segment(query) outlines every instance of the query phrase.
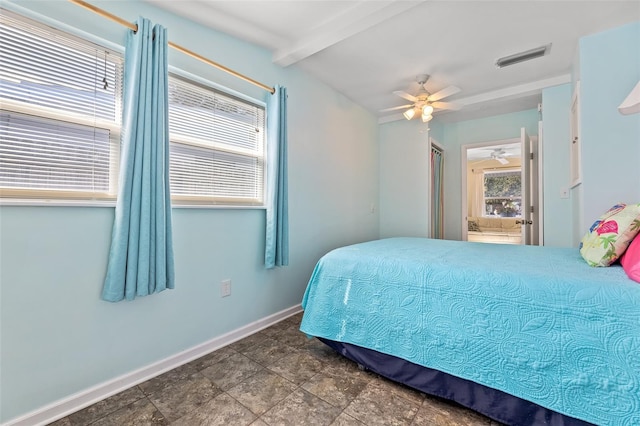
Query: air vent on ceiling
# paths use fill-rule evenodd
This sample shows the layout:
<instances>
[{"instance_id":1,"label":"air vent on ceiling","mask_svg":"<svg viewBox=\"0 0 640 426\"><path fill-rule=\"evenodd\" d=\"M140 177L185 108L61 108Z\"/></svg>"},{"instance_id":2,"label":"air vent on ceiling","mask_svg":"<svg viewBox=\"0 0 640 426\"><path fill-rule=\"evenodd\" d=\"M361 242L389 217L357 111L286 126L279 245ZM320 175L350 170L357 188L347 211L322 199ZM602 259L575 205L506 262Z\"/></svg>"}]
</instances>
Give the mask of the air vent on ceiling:
<instances>
[{"instance_id":1,"label":"air vent on ceiling","mask_svg":"<svg viewBox=\"0 0 640 426\"><path fill-rule=\"evenodd\" d=\"M496 67L501 68L521 62L541 57L549 53L551 47L551 43L544 46L522 52L504 57L500 58L496 61Z\"/></svg>"}]
</instances>

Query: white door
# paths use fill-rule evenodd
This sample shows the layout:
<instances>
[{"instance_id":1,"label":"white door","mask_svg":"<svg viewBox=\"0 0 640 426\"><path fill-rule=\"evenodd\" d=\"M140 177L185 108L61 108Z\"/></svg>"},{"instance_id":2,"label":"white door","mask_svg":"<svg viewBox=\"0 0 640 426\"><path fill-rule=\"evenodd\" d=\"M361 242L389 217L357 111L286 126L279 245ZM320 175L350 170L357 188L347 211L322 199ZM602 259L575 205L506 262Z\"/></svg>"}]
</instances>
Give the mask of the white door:
<instances>
[{"instance_id":1,"label":"white door","mask_svg":"<svg viewBox=\"0 0 640 426\"><path fill-rule=\"evenodd\" d=\"M531 238L531 245L541 245L540 237L541 233L540 226L541 226L540 215L540 192L542 187L539 163L540 155L540 143L541 133L539 132L537 141L535 137L530 140L531 148L531 174L530 172L531 180L530 185L531 189L530 196L528 197L531 203L530 208L531 214L530 219L532 223L529 227L529 231Z\"/></svg>"},{"instance_id":2,"label":"white door","mask_svg":"<svg viewBox=\"0 0 640 426\"><path fill-rule=\"evenodd\" d=\"M531 217L531 142L525 128L521 128L521 213L521 218L518 222L521 224L522 240L522 244L528 245L532 245L531 236L531 226L532 222Z\"/></svg>"}]
</instances>

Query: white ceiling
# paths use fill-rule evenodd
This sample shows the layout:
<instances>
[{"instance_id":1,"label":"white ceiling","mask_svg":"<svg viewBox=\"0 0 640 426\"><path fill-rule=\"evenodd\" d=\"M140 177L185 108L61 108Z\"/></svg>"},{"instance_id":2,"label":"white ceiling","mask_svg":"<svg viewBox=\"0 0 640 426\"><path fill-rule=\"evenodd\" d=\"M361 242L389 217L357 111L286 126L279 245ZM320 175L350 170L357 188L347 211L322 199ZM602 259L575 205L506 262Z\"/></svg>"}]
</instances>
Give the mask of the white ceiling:
<instances>
[{"instance_id":1,"label":"white ceiling","mask_svg":"<svg viewBox=\"0 0 640 426\"><path fill-rule=\"evenodd\" d=\"M402 105L408 102L392 94L396 89L414 93L418 90L415 75L427 73L432 76L425 86L431 94L449 85L459 86L461 92L446 99L465 105L461 111L435 113L440 121L448 122L534 108L540 103L541 88L568 82L579 38L640 19L640 0L614 1L477 0L473 1L441 0L363 0L355 1L299 0L207 0L145 0L150 3L210 27L267 48L272 52L273 61L282 66L297 65L377 115L381 122L402 119L401 113L379 113L381 109ZM550 55L498 70L494 64L497 58L541 46L552 42Z\"/></svg>"}]
</instances>

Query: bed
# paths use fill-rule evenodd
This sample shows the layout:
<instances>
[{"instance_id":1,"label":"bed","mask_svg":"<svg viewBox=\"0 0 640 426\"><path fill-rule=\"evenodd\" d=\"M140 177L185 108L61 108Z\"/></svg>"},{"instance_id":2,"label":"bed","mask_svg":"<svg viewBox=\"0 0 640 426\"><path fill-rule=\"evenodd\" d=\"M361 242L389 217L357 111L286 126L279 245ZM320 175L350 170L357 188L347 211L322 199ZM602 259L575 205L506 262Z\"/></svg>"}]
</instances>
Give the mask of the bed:
<instances>
[{"instance_id":1,"label":"bed","mask_svg":"<svg viewBox=\"0 0 640 426\"><path fill-rule=\"evenodd\" d=\"M370 370L428 393L453 400L500 422L511 425L640 425L640 285L628 279L621 267L590 268L575 249L528 246L498 245L417 238L391 238L348 246L328 252L316 265L303 299L304 314L300 329L309 336L314 336Z\"/></svg>"}]
</instances>

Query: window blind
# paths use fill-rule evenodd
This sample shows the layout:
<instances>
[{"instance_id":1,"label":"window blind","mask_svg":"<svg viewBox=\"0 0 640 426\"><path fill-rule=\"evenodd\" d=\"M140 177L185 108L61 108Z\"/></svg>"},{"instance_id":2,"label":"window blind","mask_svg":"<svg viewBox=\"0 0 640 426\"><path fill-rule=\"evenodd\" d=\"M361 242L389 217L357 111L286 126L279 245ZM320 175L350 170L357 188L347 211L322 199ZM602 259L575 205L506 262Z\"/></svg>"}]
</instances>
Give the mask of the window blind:
<instances>
[{"instance_id":1,"label":"window blind","mask_svg":"<svg viewBox=\"0 0 640 426\"><path fill-rule=\"evenodd\" d=\"M0 116L0 136L2 140L0 147L0 181L2 186L12 188L75 190L91 192L109 192L109 177L110 135L108 130L67 123L26 115L1 111Z\"/></svg>"},{"instance_id":2,"label":"window blind","mask_svg":"<svg viewBox=\"0 0 640 426\"><path fill-rule=\"evenodd\" d=\"M0 19L0 102L1 106L0 125L0 186L4 195L12 190L19 196L30 196L29 191L52 190L63 191L66 198L69 192L76 192L81 197L115 196L115 184L112 176L116 175L119 137L122 63L121 55L94 44L3 10Z\"/></svg>"},{"instance_id":3,"label":"window blind","mask_svg":"<svg viewBox=\"0 0 640 426\"><path fill-rule=\"evenodd\" d=\"M194 202L236 204L262 204L264 188L265 114L264 107L199 84L171 75L169 79L169 115L171 146L171 189L174 199Z\"/></svg>"}]
</instances>

